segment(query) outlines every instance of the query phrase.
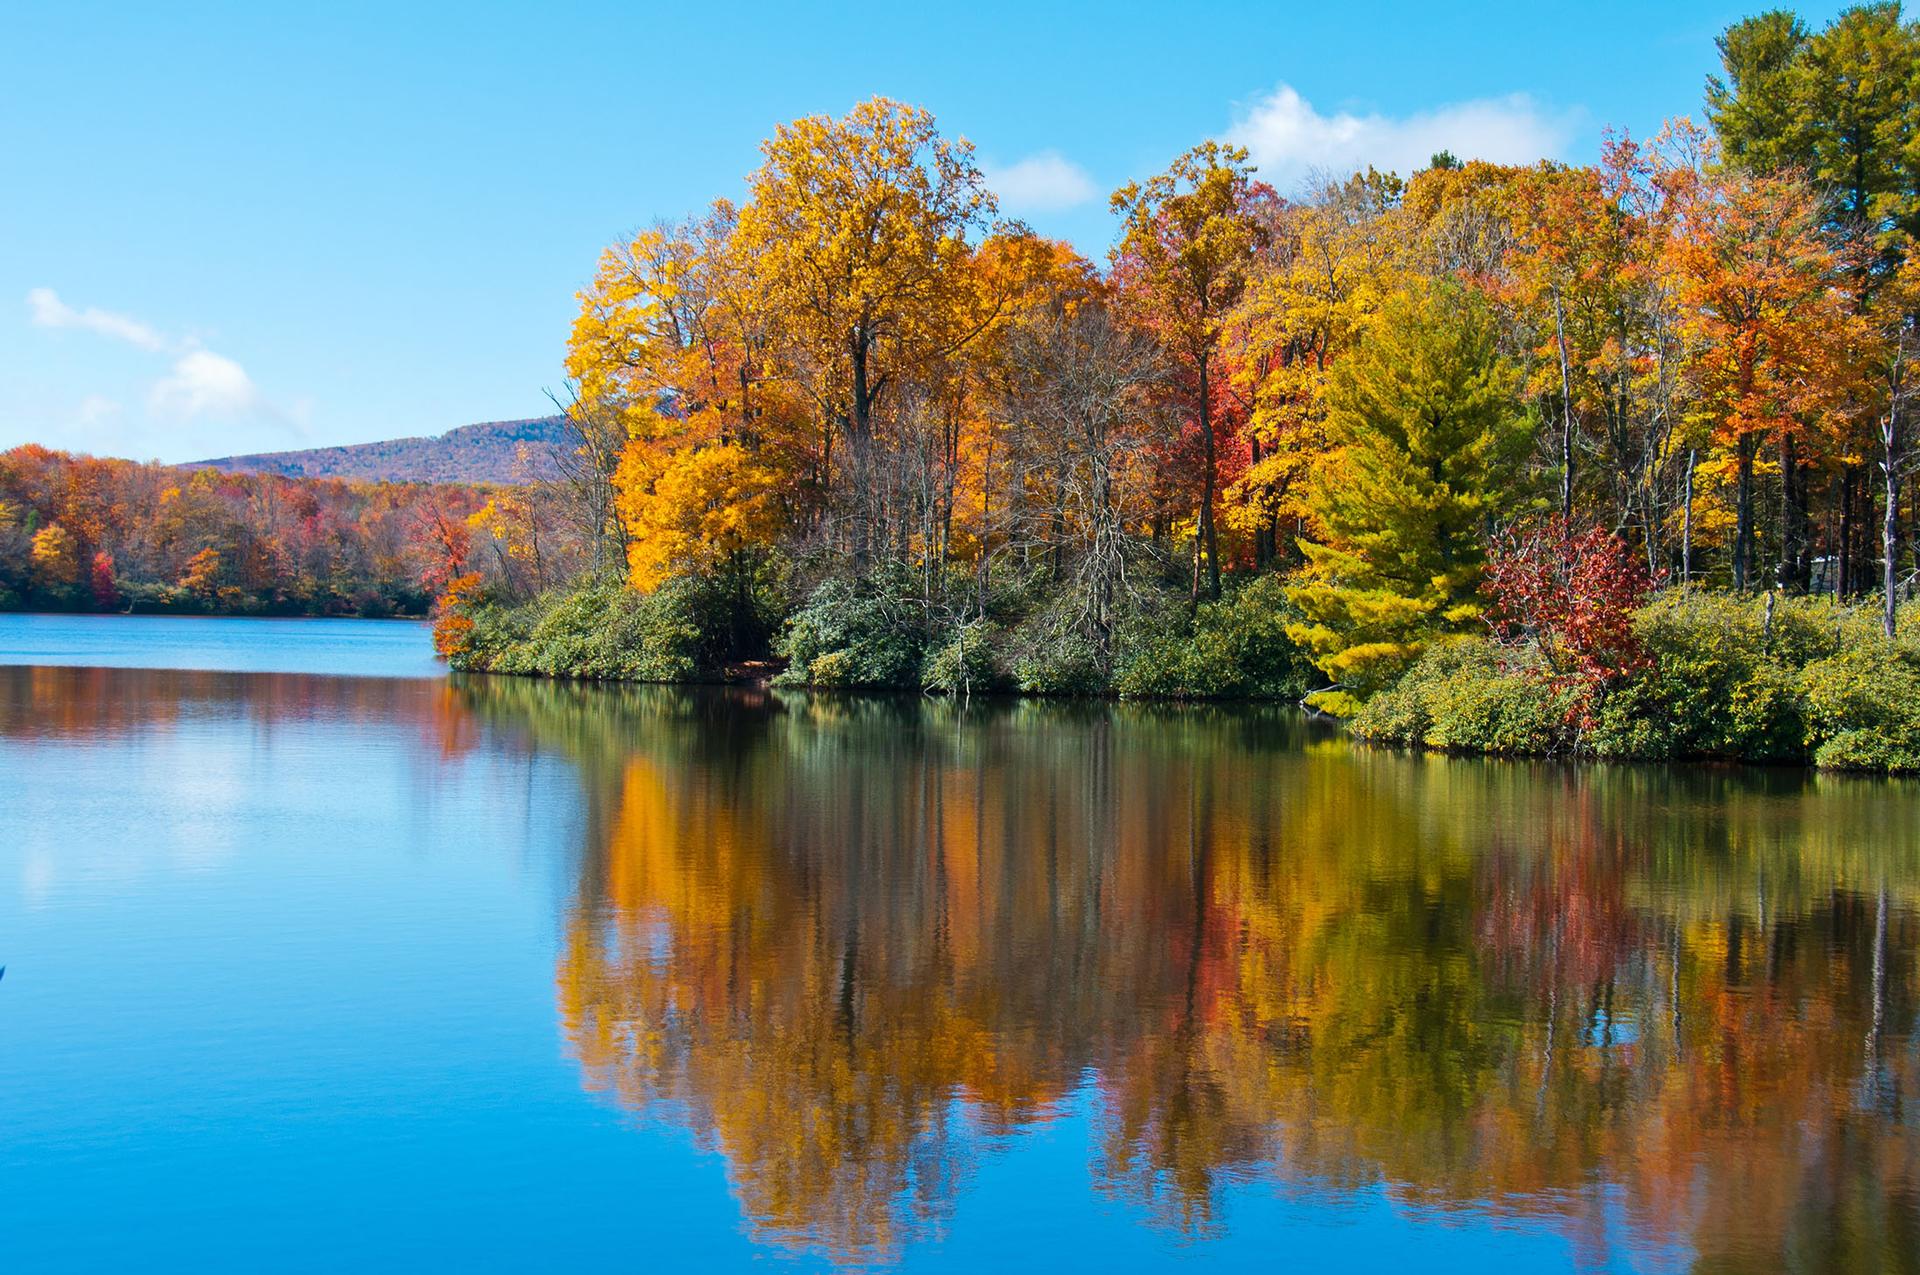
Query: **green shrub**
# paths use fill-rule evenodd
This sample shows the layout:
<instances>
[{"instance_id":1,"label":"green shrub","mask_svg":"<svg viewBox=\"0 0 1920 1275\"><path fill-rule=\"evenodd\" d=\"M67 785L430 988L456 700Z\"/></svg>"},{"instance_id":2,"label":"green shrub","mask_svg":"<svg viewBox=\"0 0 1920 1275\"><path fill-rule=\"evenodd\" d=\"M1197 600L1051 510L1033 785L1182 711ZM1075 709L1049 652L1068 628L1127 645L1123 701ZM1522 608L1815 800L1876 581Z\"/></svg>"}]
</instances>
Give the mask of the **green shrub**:
<instances>
[{"instance_id":1,"label":"green shrub","mask_svg":"<svg viewBox=\"0 0 1920 1275\"><path fill-rule=\"evenodd\" d=\"M1013 667L1015 687L1024 694L1058 696L1098 696L1110 692L1112 681L1095 640L1080 631L1051 624L1040 624L1019 635L1017 655Z\"/></svg>"},{"instance_id":2,"label":"green shrub","mask_svg":"<svg viewBox=\"0 0 1920 1275\"><path fill-rule=\"evenodd\" d=\"M1920 770L1920 652L1888 643L1881 637L1809 665L1799 674L1799 689L1804 698L1808 745L1818 766L1831 769L1911 772Z\"/></svg>"},{"instance_id":3,"label":"green shrub","mask_svg":"<svg viewBox=\"0 0 1920 1275\"><path fill-rule=\"evenodd\" d=\"M1189 623L1181 624L1170 617L1148 614L1133 619L1113 685L1122 695L1132 697L1298 699L1314 682L1311 663L1286 632L1300 615L1285 595L1282 578L1269 574L1237 588L1219 602L1199 605Z\"/></svg>"},{"instance_id":4,"label":"green shrub","mask_svg":"<svg viewBox=\"0 0 1920 1275\"><path fill-rule=\"evenodd\" d=\"M1635 709L1663 721L1672 757L1712 756L1764 761L1797 759L1805 755L1805 732L1795 680L1796 663L1833 653L1839 647L1839 627L1831 605L1803 598L1777 601L1771 635L1767 632L1763 599L1697 594L1667 596L1647 606L1636 620L1636 631L1653 661Z\"/></svg>"},{"instance_id":5,"label":"green shrub","mask_svg":"<svg viewBox=\"0 0 1920 1275\"><path fill-rule=\"evenodd\" d=\"M1395 686L1372 697L1352 722L1355 733L1375 741L1458 750L1515 753L1579 751L1605 758L1649 760L1714 757L1760 762L1813 761L1826 767L1888 771L1920 768L1920 643L1904 628L1899 645L1885 642L1874 607L1844 607L1828 599L1776 598L1770 623L1764 597L1670 593L1637 614L1634 628L1650 659L1648 667L1593 694L1582 722L1571 697L1532 659L1472 642L1432 648Z\"/></svg>"},{"instance_id":6,"label":"green shrub","mask_svg":"<svg viewBox=\"0 0 1920 1275\"><path fill-rule=\"evenodd\" d=\"M689 681L718 672L707 653L711 629L702 605L707 596L697 581L673 580L646 596L614 579L586 580L570 590L512 608L489 604L474 608L466 652L450 661L456 668L471 671L568 678L662 682Z\"/></svg>"},{"instance_id":7,"label":"green shrub","mask_svg":"<svg viewBox=\"0 0 1920 1275\"><path fill-rule=\"evenodd\" d=\"M1007 635L991 622L982 620L967 624L949 640L927 657L922 678L924 690L954 695L1005 691L1013 680L999 662L1007 644Z\"/></svg>"},{"instance_id":8,"label":"green shrub","mask_svg":"<svg viewBox=\"0 0 1920 1275\"><path fill-rule=\"evenodd\" d=\"M1177 633L1156 638L1144 637L1127 642L1113 675L1113 689L1119 696L1131 698L1187 698L1204 694L1193 689L1206 680L1190 668L1191 642L1186 634Z\"/></svg>"},{"instance_id":9,"label":"green shrub","mask_svg":"<svg viewBox=\"0 0 1920 1275\"><path fill-rule=\"evenodd\" d=\"M1211 664L1233 669L1237 676L1237 694L1259 699L1298 700L1320 680L1307 654L1288 636L1287 628L1304 618L1287 595L1284 578L1269 573L1236 589L1220 603L1202 606L1196 618L1196 643Z\"/></svg>"},{"instance_id":10,"label":"green shrub","mask_svg":"<svg viewBox=\"0 0 1920 1275\"><path fill-rule=\"evenodd\" d=\"M1446 751L1522 756L1548 756L1572 752L1578 741L1570 722L1570 696L1531 670L1515 669L1492 675L1450 679L1436 688L1431 707L1433 723L1425 739L1427 746Z\"/></svg>"},{"instance_id":11,"label":"green shrub","mask_svg":"<svg viewBox=\"0 0 1920 1275\"><path fill-rule=\"evenodd\" d=\"M1572 723L1572 693L1551 682L1545 670L1528 653L1506 650L1482 639L1464 639L1432 645L1396 684L1370 698L1350 723L1354 734L1375 742L1453 751L1525 756L1547 756L1571 751L1578 741Z\"/></svg>"},{"instance_id":12,"label":"green shrub","mask_svg":"<svg viewBox=\"0 0 1920 1275\"><path fill-rule=\"evenodd\" d=\"M1592 709L1593 722L1583 741L1583 747L1595 756L1608 759L1650 761L1668 759L1676 754L1676 731L1650 677L1642 676L1610 689L1599 696Z\"/></svg>"},{"instance_id":13,"label":"green shrub","mask_svg":"<svg viewBox=\"0 0 1920 1275\"><path fill-rule=\"evenodd\" d=\"M449 658L449 665L458 671L532 673L531 667L508 668L512 655L525 640L535 617L531 608L510 608L491 603L483 603L466 610L473 626L466 640L464 652Z\"/></svg>"},{"instance_id":14,"label":"green shrub","mask_svg":"<svg viewBox=\"0 0 1920 1275\"><path fill-rule=\"evenodd\" d=\"M790 618L776 648L790 663L776 681L779 685L857 688L904 689L920 687L920 668L926 644L926 617L912 575L902 569L888 568L863 581L833 577L822 583Z\"/></svg>"},{"instance_id":15,"label":"green shrub","mask_svg":"<svg viewBox=\"0 0 1920 1275\"><path fill-rule=\"evenodd\" d=\"M1424 670L1417 664L1393 684L1372 696L1347 723L1348 729L1358 737L1375 743L1408 748L1424 747L1433 722L1427 691L1430 682L1441 675L1437 669ZM1438 659L1441 648L1429 650L1425 655Z\"/></svg>"}]
</instances>

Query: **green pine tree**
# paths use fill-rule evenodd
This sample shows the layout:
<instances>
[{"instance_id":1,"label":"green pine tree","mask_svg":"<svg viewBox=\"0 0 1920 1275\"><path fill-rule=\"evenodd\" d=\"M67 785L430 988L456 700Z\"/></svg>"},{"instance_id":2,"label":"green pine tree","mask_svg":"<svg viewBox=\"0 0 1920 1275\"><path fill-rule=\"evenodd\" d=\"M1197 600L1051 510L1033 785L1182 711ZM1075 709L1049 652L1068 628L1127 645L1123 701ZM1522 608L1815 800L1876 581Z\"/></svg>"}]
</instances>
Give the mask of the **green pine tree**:
<instances>
[{"instance_id":1,"label":"green pine tree","mask_svg":"<svg viewBox=\"0 0 1920 1275\"><path fill-rule=\"evenodd\" d=\"M1533 441L1533 424L1520 409L1515 368L1497 354L1493 319L1477 296L1455 286L1432 285L1398 295L1381 308L1370 339L1335 369L1329 386L1327 428L1336 453L1318 476L1310 499L1322 539L1300 545L1308 560L1301 582L1288 592L1306 618L1288 630L1336 685L1311 697L1316 706L1344 716L1399 675L1433 636L1476 628L1482 609L1479 593L1490 532L1525 501L1525 466Z\"/></svg>"},{"instance_id":2,"label":"green pine tree","mask_svg":"<svg viewBox=\"0 0 1920 1275\"><path fill-rule=\"evenodd\" d=\"M1871 265L1876 276L1896 269L1904 235L1920 233L1920 30L1903 19L1899 3L1885 2L1850 7L1817 33L1789 12L1773 11L1735 23L1718 39L1726 75L1708 79L1707 113L1730 163L1765 172L1800 170L1828 196L1834 232L1842 237L1863 232L1880 253Z\"/></svg>"}]
</instances>

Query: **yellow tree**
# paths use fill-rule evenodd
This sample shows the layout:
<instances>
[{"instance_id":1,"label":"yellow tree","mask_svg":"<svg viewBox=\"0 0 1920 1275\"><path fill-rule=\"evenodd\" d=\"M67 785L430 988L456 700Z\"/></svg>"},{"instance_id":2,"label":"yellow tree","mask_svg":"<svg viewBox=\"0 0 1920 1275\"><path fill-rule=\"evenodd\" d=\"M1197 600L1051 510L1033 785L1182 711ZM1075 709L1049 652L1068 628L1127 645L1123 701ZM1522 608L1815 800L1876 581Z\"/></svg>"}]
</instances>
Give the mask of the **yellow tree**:
<instances>
[{"instance_id":1,"label":"yellow tree","mask_svg":"<svg viewBox=\"0 0 1920 1275\"><path fill-rule=\"evenodd\" d=\"M736 209L721 200L704 217L678 226L658 226L607 252L574 326L567 370L578 382L583 405L624 419L629 437L614 478L616 512L629 533L628 562L632 584L649 591L674 574L726 567L751 571L741 556L772 541L808 505L801 477L810 461L799 441L797 404L778 381L769 350L769 321L753 256L740 250Z\"/></svg>"},{"instance_id":2,"label":"yellow tree","mask_svg":"<svg viewBox=\"0 0 1920 1275\"><path fill-rule=\"evenodd\" d=\"M202 601L209 602L218 594L225 571L225 565L219 551L211 545L196 552L188 562L177 583L180 588L199 597Z\"/></svg>"},{"instance_id":3,"label":"yellow tree","mask_svg":"<svg viewBox=\"0 0 1920 1275\"><path fill-rule=\"evenodd\" d=\"M1312 491L1318 539L1301 544L1309 565L1289 595L1306 619L1288 630L1336 684L1312 697L1317 705L1344 716L1400 673L1434 635L1479 628L1486 533L1521 508L1532 431L1516 400L1516 372L1496 351L1493 323L1484 302L1458 284L1429 283L1388 300L1353 356L1338 363L1329 391L1328 434L1336 449L1316 473Z\"/></svg>"},{"instance_id":4,"label":"yellow tree","mask_svg":"<svg viewBox=\"0 0 1920 1275\"><path fill-rule=\"evenodd\" d=\"M669 448L641 436L626 450L616 477L616 501L633 537L629 549L630 580L635 587L649 592L676 574L704 572L731 566L748 567L740 559L751 550L771 543L785 524L780 498L783 487L782 476L755 451L737 442L726 441L693 448Z\"/></svg>"},{"instance_id":5,"label":"yellow tree","mask_svg":"<svg viewBox=\"0 0 1920 1275\"><path fill-rule=\"evenodd\" d=\"M43 590L69 590L78 585L80 576L79 550L74 538L61 524L54 522L41 527L32 537L29 556L34 580Z\"/></svg>"},{"instance_id":6,"label":"yellow tree","mask_svg":"<svg viewBox=\"0 0 1920 1275\"><path fill-rule=\"evenodd\" d=\"M763 145L764 165L750 178L750 199L739 215L740 252L756 264L788 372L812 400L824 424L845 439L851 481L852 543L856 564L864 569L881 528L873 496L876 417L884 398L919 369L964 347L985 325L968 304L969 236L986 228L996 208L967 141L942 138L930 112L875 97L840 119L812 115L783 126Z\"/></svg>"},{"instance_id":7,"label":"yellow tree","mask_svg":"<svg viewBox=\"0 0 1920 1275\"><path fill-rule=\"evenodd\" d=\"M1307 480L1326 454L1325 391L1330 367L1350 350L1379 304L1404 280L1408 238L1399 212L1403 188L1398 178L1371 170L1342 182L1328 184L1307 201L1286 206L1273 219L1269 250L1228 324L1226 337L1233 389L1245 405L1251 464L1225 494L1225 516L1230 525L1252 534L1262 562L1281 552L1284 530L1301 531L1308 515Z\"/></svg>"},{"instance_id":8,"label":"yellow tree","mask_svg":"<svg viewBox=\"0 0 1920 1275\"><path fill-rule=\"evenodd\" d=\"M766 385L775 375L769 351L769 318L754 258L739 249L738 210L721 199L704 216L676 225L659 224L604 253L593 285L581 296L582 307L570 337L567 367L588 402L615 400L646 409L661 409L686 422L687 434L756 444L765 431Z\"/></svg>"},{"instance_id":9,"label":"yellow tree","mask_svg":"<svg viewBox=\"0 0 1920 1275\"><path fill-rule=\"evenodd\" d=\"M549 580L550 533L539 494L530 488L503 488L493 494L483 507L468 517L468 527L490 536L504 579L512 580L515 566L531 574L533 590L544 593Z\"/></svg>"}]
</instances>

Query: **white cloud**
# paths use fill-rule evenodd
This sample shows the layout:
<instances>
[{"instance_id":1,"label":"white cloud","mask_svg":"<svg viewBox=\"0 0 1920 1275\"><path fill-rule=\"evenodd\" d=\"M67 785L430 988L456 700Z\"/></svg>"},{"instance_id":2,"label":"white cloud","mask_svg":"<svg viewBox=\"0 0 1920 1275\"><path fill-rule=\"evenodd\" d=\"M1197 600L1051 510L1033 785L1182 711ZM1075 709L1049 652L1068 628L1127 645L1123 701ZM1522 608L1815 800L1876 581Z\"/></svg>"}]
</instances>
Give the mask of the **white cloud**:
<instances>
[{"instance_id":1,"label":"white cloud","mask_svg":"<svg viewBox=\"0 0 1920 1275\"><path fill-rule=\"evenodd\" d=\"M1064 210L1087 202L1099 193L1087 171L1051 150L1033 154L1005 167L987 166L983 171L988 186L998 194L1006 207L1015 211L1047 212Z\"/></svg>"},{"instance_id":2,"label":"white cloud","mask_svg":"<svg viewBox=\"0 0 1920 1275\"><path fill-rule=\"evenodd\" d=\"M170 374L154 384L149 394L149 407L157 415L180 422L205 417L277 416L262 397L241 364L205 349L188 351L175 362Z\"/></svg>"},{"instance_id":3,"label":"white cloud","mask_svg":"<svg viewBox=\"0 0 1920 1275\"><path fill-rule=\"evenodd\" d=\"M1449 104L1402 117L1342 112L1323 116L1291 86L1283 84L1243 112L1226 135L1229 141L1247 148L1262 177L1284 192L1321 172L1343 177L1368 165L1406 175L1426 166L1433 154L1446 149L1460 158L1522 164L1561 156L1574 134L1577 114L1548 112L1523 94Z\"/></svg>"},{"instance_id":4,"label":"white cloud","mask_svg":"<svg viewBox=\"0 0 1920 1275\"><path fill-rule=\"evenodd\" d=\"M51 328L76 328L124 341L149 351L162 351L173 344L151 326L140 320L126 315L91 307L76 309L64 303L53 289L41 287L29 291L26 298L32 323L36 326Z\"/></svg>"},{"instance_id":5,"label":"white cloud","mask_svg":"<svg viewBox=\"0 0 1920 1275\"><path fill-rule=\"evenodd\" d=\"M83 330L125 342L152 353L162 353L174 357L170 371L150 387L146 404L152 415L177 424L206 418L229 420L241 418L293 425L306 416L306 404L299 405L291 416L265 398L240 363L202 347L196 337L172 338L142 320L118 312L69 306L52 288L41 287L30 290L26 298L32 324L40 327ZM102 425L120 415L121 404L101 394L89 394L80 405L78 423L82 426Z\"/></svg>"},{"instance_id":6,"label":"white cloud","mask_svg":"<svg viewBox=\"0 0 1920 1275\"><path fill-rule=\"evenodd\" d=\"M76 415L77 422L82 428L106 423L116 418L122 410L120 403L103 395L97 394L88 394L81 400Z\"/></svg>"}]
</instances>

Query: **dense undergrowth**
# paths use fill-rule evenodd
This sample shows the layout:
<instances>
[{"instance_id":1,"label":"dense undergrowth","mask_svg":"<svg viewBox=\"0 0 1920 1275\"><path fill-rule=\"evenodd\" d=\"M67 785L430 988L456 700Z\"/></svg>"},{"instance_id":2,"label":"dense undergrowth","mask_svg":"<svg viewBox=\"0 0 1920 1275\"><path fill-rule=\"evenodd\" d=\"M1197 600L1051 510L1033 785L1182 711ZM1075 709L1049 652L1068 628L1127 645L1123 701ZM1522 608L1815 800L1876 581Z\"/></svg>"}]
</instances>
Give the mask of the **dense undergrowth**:
<instances>
[{"instance_id":1,"label":"dense undergrowth","mask_svg":"<svg viewBox=\"0 0 1920 1275\"><path fill-rule=\"evenodd\" d=\"M1536 647L1468 637L1430 647L1395 685L1370 699L1349 724L1358 737L1381 743L1455 751L1527 756L1567 755L1629 760L1723 759L1767 763L1811 762L1827 769L1920 772L1920 608L1910 602L1901 613L1896 640L1884 637L1876 607L1849 608L1823 598L1747 598L1676 590L1658 596L1634 615L1633 631L1645 654L1641 666L1609 682L1581 683L1556 674Z\"/></svg>"},{"instance_id":2,"label":"dense undergrowth","mask_svg":"<svg viewBox=\"0 0 1920 1275\"><path fill-rule=\"evenodd\" d=\"M1137 600L1111 625L1089 624L1036 581L1015 581L990 592L986 603L958 613L925 602L920 578L903 569L856 580L831 575L789 608L770 578L740 589L681 577L646 595L609 580L589 581L512 608L482 601L461 610L459 632L446 651L456 670L658 683L723 680L771 655L778 686L861 690L922 690L934 693L1296 700L1312 688L1317 674L1285 630L1294 615L1277 578L1262 578L1194 609L1157 598Z\"/></svg>"},{"instance_id":3,"label":"dense undergrowth","mask_svg":"<svg viewBox=\"0 0 1920 1275\"><path fill-rule=\"evenodd\" d=\"M833 576L789 605L771 577L741 587L679 578L648 595L603 579L513 607L477 603L450 663L466 671L640 682L716 681L779 670L772 682L785 687L1132 698L1299 700L1325 683L1288 632L1299 621L1279 577L1263 577L1231 587L1219 603L1135 602L1107 629L1086 624L1038 582L1009 582L968 614L948 614L925 604L916 575L882 571L862 582ZM1631 627L1642 656L1628 672L1596 682L1559 672L1539 642L1470 635L1434 641L1395 682L1366 701L1347 724L1356 737L1378 744L1493 755L1641 760L1718 759L1882 772L1920 772L1920 603L1905 606L1894 641L1882 635L1877 610L1819 598L1741 597L1715 592L1668 590L1637 611Z\"/></svg>"}]
</instances>

